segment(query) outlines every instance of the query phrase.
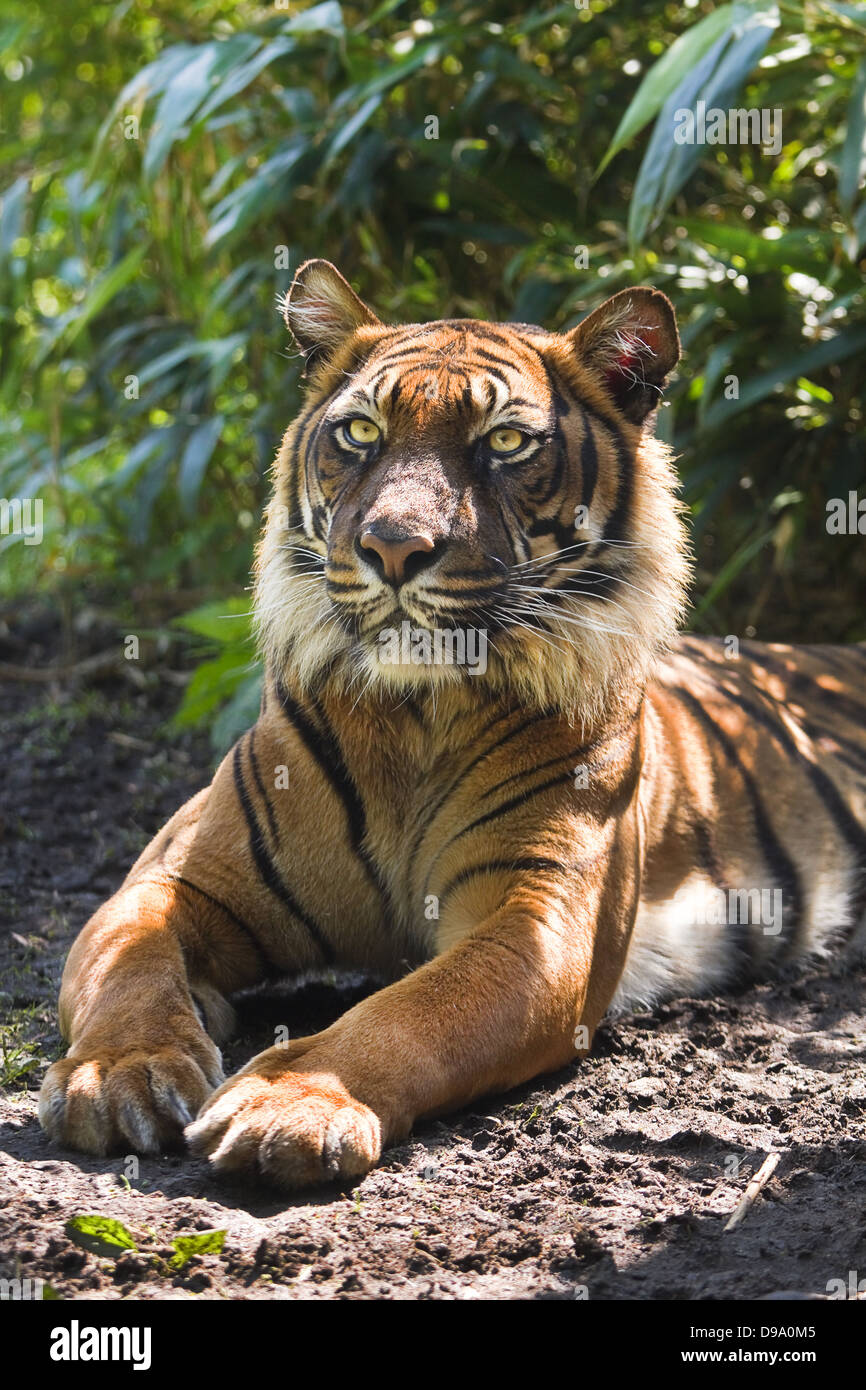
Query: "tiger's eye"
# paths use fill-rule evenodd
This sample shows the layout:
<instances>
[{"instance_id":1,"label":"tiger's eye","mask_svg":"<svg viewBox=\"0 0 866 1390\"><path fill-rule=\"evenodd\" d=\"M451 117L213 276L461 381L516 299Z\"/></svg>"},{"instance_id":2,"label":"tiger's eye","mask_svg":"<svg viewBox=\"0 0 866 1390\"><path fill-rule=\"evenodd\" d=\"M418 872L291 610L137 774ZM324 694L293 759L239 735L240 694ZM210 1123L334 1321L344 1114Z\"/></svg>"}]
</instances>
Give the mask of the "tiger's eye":
<instances>
[{"instance_id":1,"label":"tiger's eye","mask_svg":"<svg viewBox=\"0 0 866 1390\"><path fill-rule=\"evenodd\" d=\"M492 430L487 438L489 446L494 452L506 454L515 452L524 443L524 434L513 428L503 427Z\"/></svg>"},{"instance_id":2,"label":"tiger's eye","mask_svg":"<svg viewBox=\"0 0 866 1390\"><path fill-rule=\"evenodd\" d=\"M356 417L350 421L347 427L347 434L352 441L359 444L368 445L373 443L379 438L380 428L372 421L363 417Z\"/></svg>"}]
</instances>

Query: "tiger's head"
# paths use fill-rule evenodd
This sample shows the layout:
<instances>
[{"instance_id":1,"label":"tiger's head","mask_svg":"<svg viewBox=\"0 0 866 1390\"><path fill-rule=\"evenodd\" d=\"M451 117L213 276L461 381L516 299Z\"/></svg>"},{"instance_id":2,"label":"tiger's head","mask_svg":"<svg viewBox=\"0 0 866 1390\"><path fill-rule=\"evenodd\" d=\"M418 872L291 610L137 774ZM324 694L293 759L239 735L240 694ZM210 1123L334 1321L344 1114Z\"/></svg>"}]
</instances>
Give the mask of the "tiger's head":
<instances>
[{"instance_id":1,"label":"tiger's head","mask_svg":"<svg viewBox=\"0 0 866 1390\"><path fill-rule=\"evenodd\" d=\"M257 557L256 614L265 657L277 675L290 670L306 689L334 681L346 689L403 697L414 689L457 687L471 694L480 684L532 706L586 715L608 702L618 683L645 680L656 654L671 640L682 612L689 567L669 453L646 426L680 350L673 308L663 293L647 288L622 291L564 335L530 325L458 319L393 327L382 324L329 262L314 259L302 265L283 303L286 322L305 360L308 390L303 410L286 432L275 466L276 484Z\"/></svg>"}]
</instances>

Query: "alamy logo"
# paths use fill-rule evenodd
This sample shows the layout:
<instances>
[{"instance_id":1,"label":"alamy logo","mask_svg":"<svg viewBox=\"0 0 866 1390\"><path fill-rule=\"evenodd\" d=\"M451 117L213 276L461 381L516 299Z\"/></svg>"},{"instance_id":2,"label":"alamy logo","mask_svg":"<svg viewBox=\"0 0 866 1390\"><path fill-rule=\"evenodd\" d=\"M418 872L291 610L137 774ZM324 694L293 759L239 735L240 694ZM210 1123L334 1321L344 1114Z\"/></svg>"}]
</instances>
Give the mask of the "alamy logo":
<instances>
[{"instance_id":1,"label":"alamy logo","mask_svg":"<svg viewBox=\"0 0 866 1390\"><path fill-rule=\"evenodd\" d=\"M698 100L695 108L678 108L674 114L674 141L680 145L741 145L746 144L761 145L767 154L779 155L782 148L782 109L739 108L726 111L722 108L708 107L705 101Z\"/></svg>"},{"instance_id":2,"label":"alamy logo","mask_svg":"<svg viewBox=\"0 0 866 1390\"><path fill-rule=\"evenodd\" d=\"M674 901L682 910L684 924L693 926L746 924L760 926L764 935L775 936L781 932L783 923L782 890L777 888L725 889L704 888L696 892L695 887L684 887L675 896Z\"/></svg>"},{"instance_id":3,"label":"alamy logo","mask_svg":"<svg viewBox=\"0 0 866 1390\"><path fill-rule=\"evenodd\" d=\"M131 1362L134 1370L148 1370L151 1365L152 1328L126 1327L106 1327L81 1326L78 1320L73 1319L68 1327L55 1327L51 1333L50 1358L55 1361L122 1361Z\"/></svg>"},{"instance_id":4,"label":"alamy logo","mask_svg":"<svg viewBox=\"0 0 866 1390\"><path fill-rule=\"evenodd\" d=\"M848 534L853 535L866 535L866 497L860 499L857 492L852 490L848 494L847 499L833 498L826 503L826 531L832 535Z\"/></svg>"},{"instance_id":5,"label":"alamy logo","mask_svg":"<svg viewBox=\"0 0 866 1390\"><path fill-rule=\"evenodd\" d=\"M0 535L9 535L22 536L25 545L35 545L41 543L43 536L43 502L41 498L14 498L10 499L0 498Z\"/></svg>"},{"instance_id":6,"label":"alamy logo","mask_svg":"<svg viewBox=\"0 0 866 1390\"><path fill-rule=\"evenodd\" d=\"M43 1300L44 1280L40 1278L0 1278L0 1301L20 1301Z\"/></svg>"},{"instance_id":7,"label":"alamy logo","mask_svg":"<svg viewBox=\"0 0 866 1390\"><path fill-rule=\"evenodd\" d=\"M485 629L467 628L426 629L413 627L410 622L404 621L399 628L383 629L378 636L378 655L380 663L387 665L458 665L466 668L470 675L484 674L487 668L487 633Z\"/></svg>"},{"instance_id":8,"label":"alamy logo","mask_svg":"<svg viewBox=\"0 0 866 1390\"><path fill-rule=\"evenodd\" d=\"M856 1270L849 1270L847 1280L836 1278L828 1280L826 1286L827 1294L830 1299L849 1299L854 1300L863 1298L866 1294L866 1278L860 1279Z\"/></svg>"}]
</instances>

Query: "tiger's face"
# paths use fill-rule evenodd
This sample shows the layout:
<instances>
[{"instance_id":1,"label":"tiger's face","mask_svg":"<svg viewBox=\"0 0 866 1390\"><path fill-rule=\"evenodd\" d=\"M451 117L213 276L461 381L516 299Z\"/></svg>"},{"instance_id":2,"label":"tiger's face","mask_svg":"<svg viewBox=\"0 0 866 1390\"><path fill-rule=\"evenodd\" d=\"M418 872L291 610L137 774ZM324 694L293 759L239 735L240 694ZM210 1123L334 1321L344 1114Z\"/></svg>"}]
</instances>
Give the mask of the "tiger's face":
<instances>
[{"instance_id":1,"label":"tiger's face","mask_svg":"<svg viewBox=\"0 0 866 1390\"><path fill-rule=\"evenodd\" d=\"M615 671L644 664L675 628L686 574L683 544L666 453L642 428L679 353L673 311L664 296L650 289L621 293L566 336L532 326L453 320L391 328L380 323L327 261L302 266L285 302L286 319L307 361L310 384L305 410L287 432L277 462L277 486L258 560L257 614L268 657L309 684L326 679L397 692L483 680L526 701L577 709L590 694L599 699Z\"/></svg>"}]
</instances>

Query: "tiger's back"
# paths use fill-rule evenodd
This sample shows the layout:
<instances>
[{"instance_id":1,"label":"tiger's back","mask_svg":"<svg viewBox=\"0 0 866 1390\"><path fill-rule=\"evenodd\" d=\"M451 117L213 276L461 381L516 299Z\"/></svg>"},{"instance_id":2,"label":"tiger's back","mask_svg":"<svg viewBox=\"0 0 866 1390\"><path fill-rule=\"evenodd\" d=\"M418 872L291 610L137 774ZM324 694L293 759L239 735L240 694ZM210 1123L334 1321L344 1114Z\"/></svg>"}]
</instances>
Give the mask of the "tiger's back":
<instances>
[{"instance_id":1,"label":"tiger's back","mask_svg":"<svg viewBox=\"0 0 866 1390\"><path fill-rule=\"evenodd\" d=\"M616 1001L618 1008L650 1004L665 996L717 989L805 953L824 954L862 940L866 902L866 646L786 646L684 636L646 691L644 797L647 852L639 915Z\"/></svg>"}]
</instances>

